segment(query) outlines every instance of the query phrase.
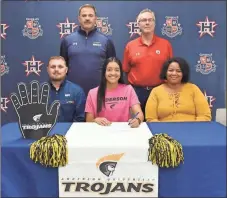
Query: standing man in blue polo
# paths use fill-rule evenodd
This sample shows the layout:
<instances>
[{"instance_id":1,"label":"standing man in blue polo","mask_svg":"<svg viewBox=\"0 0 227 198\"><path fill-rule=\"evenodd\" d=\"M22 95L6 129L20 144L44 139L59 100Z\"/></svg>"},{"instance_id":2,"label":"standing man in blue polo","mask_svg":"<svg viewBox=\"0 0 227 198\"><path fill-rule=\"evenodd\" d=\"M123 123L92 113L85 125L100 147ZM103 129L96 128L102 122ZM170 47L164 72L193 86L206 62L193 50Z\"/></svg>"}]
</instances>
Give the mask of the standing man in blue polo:
<instances>
[{"instance_id":1,"label":"standing man in blue polo","mask_svg":"<svg viewBox=\"0 0 227 198\"><path fill-rule=\"evenodd\" d=\"M63 57L59 56L54 56L50 58L48 63L47 70L49 77L50 90L49 97L49 104L51 104L54 100L58 100L60 101L60 105L58 118L57 122L81 122L85 121L85 113L84 113L86 98L83 89L79 86L65 79L67 74L68 68L65 61Z\"/></svg>"},{"instance_id":2,"label":"standing man in blue polo","mask_svg":"<svg viewBox=\"0 0 227 198\"><path fill-rule=\"evenodd\" d=\"M60 51L60 55L64 57L69 68L68 75L68 79L73 82L78 84L84 89L86 96L89 90L99 85L101 77L101 68L104 62L104 60L110 57L115 57L116 55L114 44L112 42L107 36L97 30L96 25L97 16L96 9L93 5L89 4L85 4L79 8L78 19L80 25L74 32L63 39L61 45Z\"/></svg>"}]
</instances>

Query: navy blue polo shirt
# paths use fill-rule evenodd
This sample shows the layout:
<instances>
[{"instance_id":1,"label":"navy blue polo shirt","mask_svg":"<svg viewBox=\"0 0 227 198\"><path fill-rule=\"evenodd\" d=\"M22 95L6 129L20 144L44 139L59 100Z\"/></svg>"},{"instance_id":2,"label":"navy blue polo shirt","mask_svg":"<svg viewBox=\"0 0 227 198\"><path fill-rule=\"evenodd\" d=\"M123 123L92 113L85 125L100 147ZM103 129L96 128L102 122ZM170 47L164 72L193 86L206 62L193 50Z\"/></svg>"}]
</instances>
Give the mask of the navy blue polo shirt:
<instances>
[{"instance_id":1,"label":"navy blue polo shirt","mask_svg":"<svg viewBox=\"0 0 227 198\"><path fill-rule=\"evenodd\" d=\"M52 104L54 100L56 100L60 101L60 105L57 122L81 122L85 121L85 111L84 113L86 98L83 89L79 86L67 80L63 81L63 82L58 90L53 86L51 82L49 82L50 86L49 102L50 106Z\"/></svg>"},{"instance_id":2,"label":"navy blue polo shirt","mask_svg":"<svg viewBox=\"0 0 227 198\"><path fill-rule=\"evenodd\" d=\"M110 57L115 57L116 55L115 48L113 42L105 35L97 30L96 28L89 32L88 34L79 27L73 33L67 36L62 40L61 44L60 55L64 57L66 61L69 68L67 79L81 86L83 89L86 95L90 89L94 88L100 84L101 74L101 69L105 60Z\"/></svg>"}]
</instances>

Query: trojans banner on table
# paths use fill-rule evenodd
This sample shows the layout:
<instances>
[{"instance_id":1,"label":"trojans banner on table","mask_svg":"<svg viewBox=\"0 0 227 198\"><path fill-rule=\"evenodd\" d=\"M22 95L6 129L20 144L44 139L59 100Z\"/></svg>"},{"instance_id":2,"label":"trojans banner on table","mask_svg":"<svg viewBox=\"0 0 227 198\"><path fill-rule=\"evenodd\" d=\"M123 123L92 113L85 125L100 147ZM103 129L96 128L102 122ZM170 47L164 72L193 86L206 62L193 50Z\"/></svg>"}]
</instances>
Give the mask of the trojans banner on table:
<instances>
[{"instance_id":1,"label":"trojans banner on table","mask_svg":"<svg viewBox=\"0 0 227 198\"><path fill-rule=\"evenodd\" d=\"M95 123L73 123L66 135L66 138L68 142L68 155L69 163L64 167L59 167L59 197L158 197L158 166L152 164L148 159L148 149L149 147L148 140L153 136L146 123L142 123L139 128L130 128L127 123L114 123L110 126L100 126Z\"/></svg>"}]
</instances>

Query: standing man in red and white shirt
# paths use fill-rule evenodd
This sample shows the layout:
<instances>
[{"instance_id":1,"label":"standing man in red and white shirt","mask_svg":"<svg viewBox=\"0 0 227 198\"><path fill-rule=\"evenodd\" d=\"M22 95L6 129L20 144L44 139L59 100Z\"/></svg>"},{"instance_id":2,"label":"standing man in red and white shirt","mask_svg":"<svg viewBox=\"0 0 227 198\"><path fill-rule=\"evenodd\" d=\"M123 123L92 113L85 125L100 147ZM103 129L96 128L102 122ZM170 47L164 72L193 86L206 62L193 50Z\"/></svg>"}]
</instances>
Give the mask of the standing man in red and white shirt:
<instances>
[{"instance_id":1,"label":"standing man in red and white shirt","mask_svg":"<svg viewBox=\"0 0 227 198\"><path fill-rule=\"evenodd\" d=\"M154 12L149 9L143 9L137 17L137 22L141 32L141 36L138 38L131 41L126 45L124 53L123 64L123 71L127 73L129 83L133 86L141 104L141 108L145 114L145 109L146 103L152 89L153 88L161 84L162 82L159 77L162 66L165 61L173 56L172 47L169 41L165 39L158 37L155 33L155 16Z\"/></svg>"}]
</instances>

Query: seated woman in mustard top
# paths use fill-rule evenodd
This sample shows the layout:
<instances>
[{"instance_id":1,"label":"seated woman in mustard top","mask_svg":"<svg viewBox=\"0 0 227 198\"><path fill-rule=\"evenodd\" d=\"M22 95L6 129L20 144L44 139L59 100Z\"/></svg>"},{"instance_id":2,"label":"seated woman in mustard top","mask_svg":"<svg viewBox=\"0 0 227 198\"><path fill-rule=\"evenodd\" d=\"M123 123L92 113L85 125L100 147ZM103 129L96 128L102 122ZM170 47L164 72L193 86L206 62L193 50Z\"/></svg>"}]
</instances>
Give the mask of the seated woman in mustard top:
<instances>
[{"instance_id":1,"label":"seated woman in mustard top","mask_svg":"<svg viewBox=\"0 0 227 198\"><path fill-rule=\"evenodd\" d=\"M211 121L211 111L209 107L208 103L204 95L196 85L189 82L190 70L188 63L183 59L178 57L174 57L165 62L163 66L162 70L160 74L160 78L166 82L153 89L150 95L146 104L145 114L147 122L157 122L159 121L166 122L173 121L171 122L182 121Z\"/></svg>"}]
</instances>

